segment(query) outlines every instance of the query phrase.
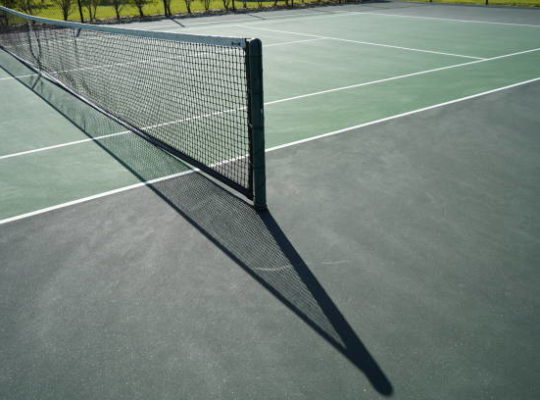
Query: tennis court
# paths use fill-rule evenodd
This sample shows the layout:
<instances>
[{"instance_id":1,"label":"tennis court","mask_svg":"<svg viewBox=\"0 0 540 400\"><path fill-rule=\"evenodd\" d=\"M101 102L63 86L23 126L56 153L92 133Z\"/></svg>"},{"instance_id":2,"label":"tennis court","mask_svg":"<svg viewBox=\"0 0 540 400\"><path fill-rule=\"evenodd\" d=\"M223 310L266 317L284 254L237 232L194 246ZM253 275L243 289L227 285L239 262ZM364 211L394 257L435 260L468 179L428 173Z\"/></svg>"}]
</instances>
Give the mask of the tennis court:
<instances>
[{"instance_id":1,"label":"tennis court","mask_svg":"<svg viewBox=\"0 0 540 400\"><path fill-rule=\"evenodd\" d=\"M0 52L0 398L159 399L466 399L535 399L540 395L537 373L540 365L538 305L540 235L540 9L514 7L487 7L398 2L370 2L124 24L123 28L262 39L263 49L267 212L257 212L248 202L37 74L8 53Z\"/></svg>"}]
</instances>

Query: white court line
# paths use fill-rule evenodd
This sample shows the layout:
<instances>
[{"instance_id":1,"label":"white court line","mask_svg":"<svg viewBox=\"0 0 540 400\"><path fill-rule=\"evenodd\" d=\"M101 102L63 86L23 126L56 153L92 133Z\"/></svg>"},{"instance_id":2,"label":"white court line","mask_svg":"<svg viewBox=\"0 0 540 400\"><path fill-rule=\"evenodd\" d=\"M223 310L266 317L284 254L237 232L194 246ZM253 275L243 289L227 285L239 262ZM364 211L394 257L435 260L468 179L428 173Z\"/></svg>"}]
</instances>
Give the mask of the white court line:
<instances>
[{"instance_id":1,"label":"white court line","mask_svg":"<svg viewBox=\"0 0 540 400\"><path fill-rule=\"evenodd\" d=\"M37 74L39 73L31 73L33 74L29 74L19 75L15 77L11 76L0 78L0 81L14 80L17 79L30 77L39 75Z\"/></svg>"},{"instance_id":2,"label":"white court line","mask_svg":"<svg viewBox=\"0 0 540 400\"><path fill-rule=\"evenodd\" d=\"M54 71L54 74L64 73L71 72L77 72L90 70L101 69L110 67L123 66L133 64L141 64L163 60L169 60L175 58L155 58L145 61L140 61L140 60L131 62L121 63L108 64L91 67L82 67L73 69ZM283 42L273 43L265 45L264 44L264 48L269 47L273 47L292 44L308 42L322 40L326 40L323 38L312 38L310 39L305 39ZM27 74L15 76L11 76L0 78L0 81L6 81L35 76L39 75L37 72L32 74Z\"/></svg>"},{"instance_id":3,"label":"white court line","mask_svg":"<svg viewBox=\"0 0 540 400\"><path fill-rule=\"evenodd\" d=\"M306 14L300 16L313 17L320 17L324 18L360 15L368 15L385 16L402 18L436 20L450 22L468 23L479 24L501 25L521 27L527 27L540 28L540 25L532 24L515 23L507 22L485 21L480 20L452 18L434 17L421 16L407 15L391 14L384 12L377 12L369 11L370 9L366 7L366 11L349 11L339 10L338 7L329 7L330 13L324 14ZM276 20L294 18L294 16L290 16L281 18L269 18L259 22L270 22L275 19ZM253 23L253 20L239 20L239 23ZM540 12L537 10L531 9L530 12ZM428 5L424 3L423 5Z\"/></svg>"},{"instance_id":4,"label":"white court line","mask_svg":"<svg viewBox=\"0 0 540 400\"><path fill-rule=\"evenodd\" d=\"M26 155L48 150L74 145L90 142L97 141L111 137L133 133L132 131L128 130L118 132L74 141L28 150L20 152L7 154L0 157L0 160ZM244 108L230 109L222 111L217 111L186 118L160 123L141 128L144 130L150 130L158 128L205 118L239 111L245 109Z\"/></svg>"},{"instance_id":5,"label":"white court line","mask_svg":"<svg viewBox=\"0 0 540 400\"><path fill-rule=\"evenodd\" d=\"M299 32L266 28L258 26L250 26L248 27L257 30L262 30L279 33L292 34L302 36L346 42L366 45L389 48L404 50L409 51L433 54L442 55L480 60L484 60L485 58L478 57L444 52L398 46L380 43L371 42L348 39L343 38L319 35Z\"/></svg>"},{"instance_id":6,"label":"white court line","mask_svg":"<svg viewBox=\"0 0 540 400\"><path fill-rule=\"evenodd\" d=\"M408 116L453 104L473 99L494 93L540 81L540 77L501 87L487 91L441 103L372 121L333 131L312 137L269 148L264 152L270 152L323 138L348 132L365 127ZM92 200L131 190L140 187L146 186L192 173L198 170L190 170L179 173L123 187L109 191L67 202L56 205L31 212L7 218L0 220L0 225L20 220L52 211L83 203Z\"/></svg>"},{"instance_id":7,"label":"white court line","mask_svg":"<svg viewBox=\"0 0 540 400\"><path fill-rule=\"evenodd\" d=\"M187 29L193 29L215 25L220 25L227 26L240 24L244 23L249 24L256 22L253 18L240 18L235 19L220 21L204 22L189 24L184 25L186 26L171 25L151 27L150 30L175 32ZM325 9L326 13L313 8L313 12L301 14L293 14L278 16L274 16L270 18L261 19L255 20L261 23L277 21L279 22L285 20L294 19L300 17L322 18L329 17L341 17L344 11L331 10L331 11ZM361 14L361 12L351 12L351 14ZM245 16L249 17L250 13L246 13ZM128 29L137 29L135 28L125 27Z\"/></svg>"},{"instance_id":8,"label":"white court line","mask_svg":"<svg viewBox=\"0 0 540 400\"><path fill-rule=\"evenodd\" d=\"M150 30L167 31L171 30L171 32L184 30L185 29L195 29L201 27L206 27L214 25L232 25L246 23L253 23L255 19L249 18L240 18L235 20L217 21L196 23L190 24L192 25L187 24L184 26L173 25L171 26L158 26ZM263 22L280 21L289 19L293 19L299 17L317 17L326 16L319 13L309 13L305 14L300 14L281 16L277 17L267 18L263 20L259 20L259 22ZM249 16L249 13L244 15ZM333 15L332 13L327 15Z\"/></svg>"},{"instance_id":9,"label":"white court line","mask_svg":"<svg viewBox=\"0 0 540 400\"><path fill-rule=\"evenodd\" d=\"M540 28L540 25L530 24L511 23L488 21L475 20L459 19L448 18L430 17L423 16L403 15L394 14L380 13L367 11L365 12L350 12L353 14L362 14L369 15L384 16L400 18L417 19L434 20L450 22L468 23L477 24L501 25L506 26L527 27ZM338 13L350 13L345 11L335 11ZM530 11L539 12L534 10Z\"/></svg>"},{"instance_id":10,"label":"white court line","mask_svg":"<svg viewBox=\"0 0 540 400\"><path fill-rule=\"evenodd\" d=\"M38 215L59 209L71 206L89 201L123 192L157 183L161 181L172 179L198 171L199 170L190 170L162 177L147 181L134 184L94 195L56 205L20 215L0 220L0 225Z\"/></svg>"},{"instance_id":11,"label":"white court line","mask_svg":"<svg viewBox=\"0 0 540 400\"><path fill-rule=\"evenodd\" d=\"M300 43L310 42L314 41L327 40L324 38L312 38L310 39L304 39L292 41L275 43L268 44L264 45L263 43L263 48L269 47L273 47L283 45L293 44Z\"/></svg>"},{"instance_id":12,"label":"white court line","mask_svg":"<svg viewBox=\"0 0 540 400\"><path fill-rule=\"evenodd\" d=\"M44 151L60 148L73 145L80 144L88 142L96 141L120 135L131 133L131 131L123 131L94 137L68 142L63 143L29 150L15 153L11 153L6 155L0 156L0 160L26 155Z\"/></svg>"},{"instance_id":13,"label":"white court line","mask_svg":"<svg viewBox=\"0 0 540 400\"><path fill-rule=\"evenodd\" d=\"M311 19L327 18L360 15L370 15L417 19L437 20L450 22L469 23L513 26L522 27L529 27L540 28L540 25L489 21L462 19L435 17L431 17L408 15L389 14L382 12L373 12L368 9L365 11L347 11L339 10L338 7L329 7L324 9L329 13L314 12L302 14L277 16L258 21L260 23L271 23L275 21L294 19L298 17L307 17ZM175 31L212 25L221 25L254 24L253 19L240 18L235 20L221 21L215 21L203 23L195 23L184 27L172 26L168 26L152 28L152 30L166 30ZM313 11L319 11L315 9Z\"/></svg>"},{"instance_id":14,"label":"white court line","mask_svg":"<svg viewBox=\"0 0 540 400\"><path fill-rule=\"evenodd\" d=\"M466 58L478 60L491 60L495 58L485 58L442 52L397 46L378 43L361 41L318 35L288 31L259 27L253 27L256 29L265 30L274 32L313 37L313 39L299 40L269 44L263 47L271 47L290 44L307 42L317 40L334 40L369 45L412 51ZM93 67L83 67L70 70L56 71L61 73L70 72L75 72L89 70L100 69L112 66L121 66L141 62L136 60L135 62L123 63L118 63ZM366 14L388 16L385 14L372 13L364 12L358 12L336 11L339 16L349 14ZM5 81L20 78L24 78L33 76L36 74L26 74L15 77L6 77L0 78L0 81ZM323 15L317 14L316 16L334 16L337 14ZM458 20L450 20L453 21L466 22L470 22L472 21ZM159 58L147 61L148 62L159 61ZM253 25L251 19L247 24ZM427 17L413 17L416 18L429 18ZM395 15L387 15L391 16L402 17Z\"/></svg>"},{"instance_id":15,"label":"white court line","mask_svg":"<svg viewBox=\"0 0 540 400\"><path fill-rule=\"evenodd\" d=\"M535 78L498 88L482 92L472 95L429 106L403 113L398 114L380 119L356 125L319 135L273 147L266 149L267 152L296 145L347 132L357 129L404 117L430 110L453 104L473 99L494 93L540 81L540 77Z\"/></svg>"},{"instance_id":16,"label":"white court line","mask_svg":"<svg viewBox=\"0 0 540 400\"><path fill-rule=\"evenodd\" d=\"M392 77L335 88L291 97L267 102L263 103L267 106L300 99L329 93L346 90L402 79L460 67L514 56L532 52L539 51L540 48L537 48L490 58L431 69ZM129 133L131 131L124 131L116 133L85 139L34 149L16 153L11 153L6 155L0 156L0 160L39 152L52 149L94 141L117 135ZM230 110L221 111L183 119L162 123L142 128L144 129L154 129L159 127L166 126L221 114L238 111L235 108Z\"/></svg>"},{"instance_id":17,"label":"white court line","mask_svg":"<svg viewBox=\"0 0 540 400\"><path fill-rule=\"evenodd\" d=\"M352 89L365 86L402 79L422 75L451 69L471 65L495 60L514 56L533 52L540 51L540 48L537 48L499 56L457 64L411 73L373 81L355 84L306 94L296 96L284 99L276 100L265 103L265 105L270 105L284 102L309 97L339 91Z\"/></svg>"}]
</instances>

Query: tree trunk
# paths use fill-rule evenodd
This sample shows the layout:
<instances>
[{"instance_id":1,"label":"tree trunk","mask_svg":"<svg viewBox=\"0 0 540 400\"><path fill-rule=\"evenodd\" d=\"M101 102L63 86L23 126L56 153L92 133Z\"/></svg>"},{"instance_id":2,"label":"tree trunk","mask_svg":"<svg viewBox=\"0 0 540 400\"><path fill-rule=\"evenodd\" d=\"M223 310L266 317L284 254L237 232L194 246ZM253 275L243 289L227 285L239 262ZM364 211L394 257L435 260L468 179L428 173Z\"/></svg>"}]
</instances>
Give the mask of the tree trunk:
<instances>
[{"instance_id":1,"label":"tree trunk","mask_svg":"<svg viewBox=\"0 0 540 400\"><path fill-rule=\"evenodd\" d=\"M171 16L170 5L170 0L163 0L164 14L166 17L170 17Z\"/></svg>"}]
</instances>

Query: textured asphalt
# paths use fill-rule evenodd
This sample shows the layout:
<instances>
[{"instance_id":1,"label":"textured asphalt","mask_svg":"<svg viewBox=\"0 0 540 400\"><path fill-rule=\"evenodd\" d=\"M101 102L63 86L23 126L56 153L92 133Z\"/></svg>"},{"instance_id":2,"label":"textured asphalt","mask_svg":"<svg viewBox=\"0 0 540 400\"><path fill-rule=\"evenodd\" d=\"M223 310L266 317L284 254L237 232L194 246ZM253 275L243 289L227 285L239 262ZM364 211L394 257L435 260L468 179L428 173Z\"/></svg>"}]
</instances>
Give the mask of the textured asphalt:
<instances>
[{"instance_id":1,"label":"textured asphalt","mask_svg":"<svg viewBox=\"0 0 540 400\"><path fill-rule=\"evenodd\" d=\"M538 107L540 84L536 82L267 153L269 212L260 214L198 173L0 225L0 399L346 399L539 399L537 372L540 368L538 302L540 243L540 117ZM113 189L115 180L135 182L185 168L137 140L117 139L95 143L86 158L73 158L68 169L55 169L50 154L24 162L47 178L34 181L35 198L21 200L16 189L1 192L12 208L26 200L25 208L63 196L78 168L108 169L107 183ZM35 86L35 106L55 110L57 117L40 122L28 116L24 123L30 133L55 129L70 138L116 130L115 126L42 84ZM500 8L421 6L415 15L444 16L446 12L461 18L499 15L505 22L532 20L518 8L499 13ZM24 175L16 164L2 164L3 184L30 185L31 174ZM411 12L401 3L379 3L391 12ZM82 178L72 184L91 193L92 186ZM14 114L19 97L2 101ZM520 63L524 76L536 67ZM2 118L0 127L5 128L12 119Z\"/></svg>"}]
</instances>

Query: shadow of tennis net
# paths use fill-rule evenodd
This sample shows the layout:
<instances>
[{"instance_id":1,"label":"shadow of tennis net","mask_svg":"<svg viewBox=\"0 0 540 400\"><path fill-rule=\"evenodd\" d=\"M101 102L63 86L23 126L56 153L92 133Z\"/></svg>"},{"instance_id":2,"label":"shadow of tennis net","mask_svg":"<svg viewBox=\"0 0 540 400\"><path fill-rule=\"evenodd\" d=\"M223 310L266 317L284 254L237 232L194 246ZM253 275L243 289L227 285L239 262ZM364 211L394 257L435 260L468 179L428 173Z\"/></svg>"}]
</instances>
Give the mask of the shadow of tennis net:
<instances>
[{"instance_id":1,"label":"shadow of tennis net","mask_svg":"<svg viewBox=\"0 0 540 400\"><path fill-rule=\"evenodd\" d=\"M270 212L258 212L250 205L182 162L136 135L124 130L121 126L43 78L28 73L23 65L14 60L11 66L3 68L40 97L78 128L99 147L143 182L151 182L146 186L197 229L226 255L364 373L374 388L381 394L390 395L394 391L390 382L328 294L283 232Z\"/></svg>"}]
</instances>

